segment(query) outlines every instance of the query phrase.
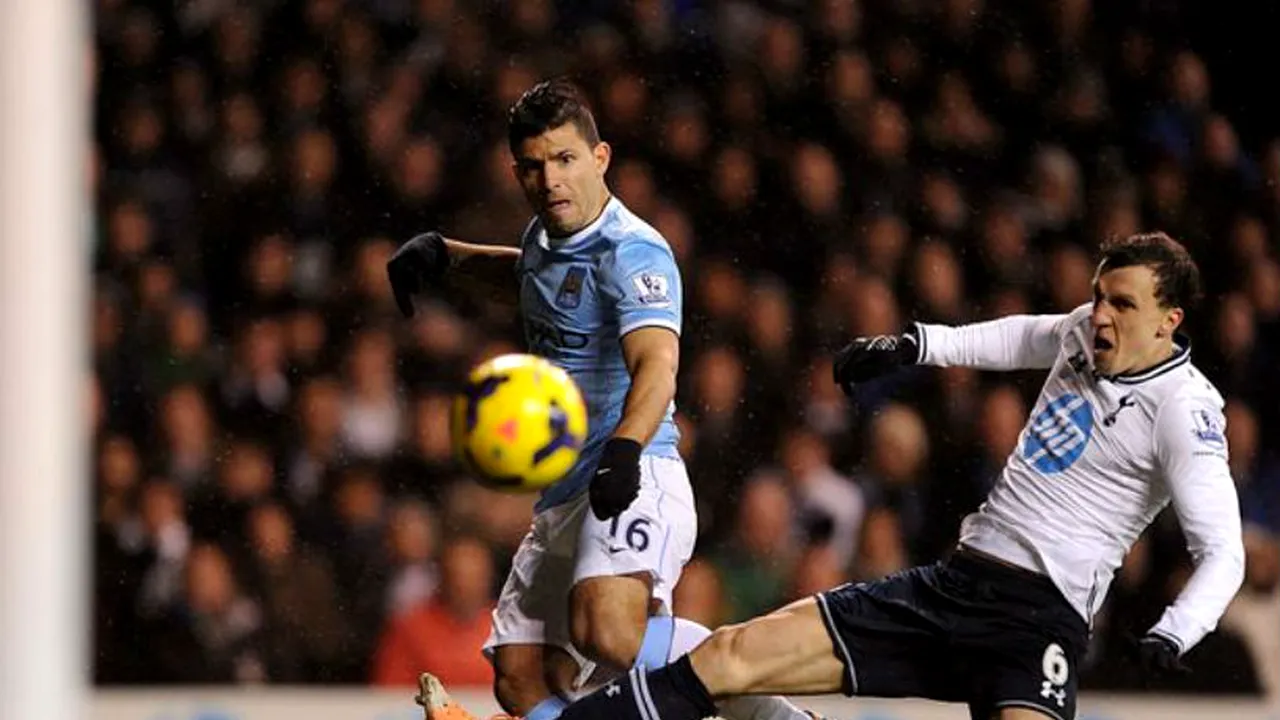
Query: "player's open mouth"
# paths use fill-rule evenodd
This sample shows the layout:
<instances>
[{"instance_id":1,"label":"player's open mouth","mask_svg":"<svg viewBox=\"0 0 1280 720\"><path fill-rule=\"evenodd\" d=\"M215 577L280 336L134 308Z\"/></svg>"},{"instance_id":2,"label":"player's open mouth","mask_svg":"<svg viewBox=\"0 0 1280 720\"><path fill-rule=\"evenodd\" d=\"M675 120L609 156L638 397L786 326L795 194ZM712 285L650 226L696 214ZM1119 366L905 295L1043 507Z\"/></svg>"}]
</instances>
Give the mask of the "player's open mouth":
<instances>
[{"instance_id":1,"label":"player's open mouth","mask_svg":"<svg viewBox=\"0 0 1280 720\"><path fill-rule=\"evenodd\" d=\"M1107 339L1100 337L1095 337L1094 342L1094 347L1095 351L1101 350L1102 351L1113 349L1112 343Z\"/></svg>"},{"instance_id":2,"label":"player's open mouth","mask_svg":"<svg viewBox=\"0 0 1280 720\"><path fill-rule=\"evenodd\" d=\"M562 210L566 208L571 204L569 200L555 200L553 201L548 201L546 205L547 210L552 211Z\"/></svg>"}]
</instances>

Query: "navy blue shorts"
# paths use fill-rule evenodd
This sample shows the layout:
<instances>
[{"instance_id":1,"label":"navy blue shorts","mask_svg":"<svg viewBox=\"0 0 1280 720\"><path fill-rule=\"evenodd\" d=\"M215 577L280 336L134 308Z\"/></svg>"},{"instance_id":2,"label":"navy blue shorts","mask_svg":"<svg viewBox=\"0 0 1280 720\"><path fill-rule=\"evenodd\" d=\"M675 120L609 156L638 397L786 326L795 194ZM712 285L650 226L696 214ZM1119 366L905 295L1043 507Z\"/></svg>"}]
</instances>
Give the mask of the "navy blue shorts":
<instances>
[{"instance_id":1,"label":"navy blue shorts","mask_svg":"<svg viewBox=\"0 0 1280 720\"><path fill-rule=\"evenodd\" d=\"M973 718L987 720L999 707L1014 706L1036 709L1054 718L1075 718L1078 664L1088 642L1089 627L1047 577L1001 564L963 551L935 565L913 568L875 582L845 585L819 595L817 600L837 656L846 665L845 694L881 697L915 697L968 704Z\"/></svg>"}]
</instances>

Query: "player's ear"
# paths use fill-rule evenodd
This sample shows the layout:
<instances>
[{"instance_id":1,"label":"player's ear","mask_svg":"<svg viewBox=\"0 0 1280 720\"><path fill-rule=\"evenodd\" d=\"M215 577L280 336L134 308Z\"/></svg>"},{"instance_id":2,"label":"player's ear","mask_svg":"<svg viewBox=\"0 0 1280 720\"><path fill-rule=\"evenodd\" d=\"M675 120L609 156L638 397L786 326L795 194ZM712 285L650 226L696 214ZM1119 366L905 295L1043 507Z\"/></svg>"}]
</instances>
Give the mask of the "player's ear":
<instances>
[{"instance_id":1,"label":"player's ear","mask_svg":"<svg viewBox=\"0 0 1280 720\"><path fill-rule=\"evenodd\" d=\"M1175 307L1166 311L1162 322L1158 332L1158 336L1163 337L1172 336L1181 324L1185 316L1184 310Z\"/></svg>"},{"instance_id":2,"label":"player's ear","mask_svg":"<svg viewBox=\"0 0 1280 720\"><path fill-rule=\"evenodd\" d=\"M612 152L611 147L607 142L601 141L593 148L593 155L599 175L604 175L607 171L610 165Z\"/></svg>"}]
</instances>

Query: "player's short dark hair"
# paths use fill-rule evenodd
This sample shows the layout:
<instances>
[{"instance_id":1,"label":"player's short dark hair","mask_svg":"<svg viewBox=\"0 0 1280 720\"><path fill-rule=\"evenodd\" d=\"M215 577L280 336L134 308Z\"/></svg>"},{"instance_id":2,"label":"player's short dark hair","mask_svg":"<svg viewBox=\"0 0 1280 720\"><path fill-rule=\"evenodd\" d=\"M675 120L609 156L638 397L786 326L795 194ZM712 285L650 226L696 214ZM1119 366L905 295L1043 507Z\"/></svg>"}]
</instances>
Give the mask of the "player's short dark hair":
<instances>
[{"instance_id":1,"label":"player's short dark hair","mask_svg":"<svg viewBox=\"0 0 1280 720\"><path fill-rule=\"evenodd\" d=\"M1202 295L1200 273L1197 265L1184 246L1165 233L1157 232L1141 233L1109 241L1103 244L1099 273L1130 266L1145 266L1151 268L1156 278L1155 294L1161 306L1167 308L1179 308L1189 311L1199 303Z\"/></svg>"},{"instance_id":2,"label":"player's short dark hair","mask_svg":"<svg viewBox=\"0 0 1280 720\"><path fill-rule=\"evenodd\" d=\"M508 113L508 139L510 148L514 154L521 142L571 122L588 144L593 147L600 142L600 135L592 113L583 93L575 84L565 78L556 78L541 82L529 89L513 104Z\"/></svg>"}]
</instances>

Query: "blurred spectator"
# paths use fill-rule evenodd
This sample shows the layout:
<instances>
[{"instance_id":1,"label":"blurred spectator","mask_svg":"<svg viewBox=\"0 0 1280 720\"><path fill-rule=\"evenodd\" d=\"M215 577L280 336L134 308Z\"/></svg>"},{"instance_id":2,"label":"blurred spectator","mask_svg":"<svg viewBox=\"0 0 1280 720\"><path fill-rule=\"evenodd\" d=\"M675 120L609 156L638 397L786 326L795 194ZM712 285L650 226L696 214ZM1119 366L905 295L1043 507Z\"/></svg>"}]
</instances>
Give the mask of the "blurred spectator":
<instances>
[{"instance_id":1,"label":"blurred spectator","mask_svg":"<svg viewBox=\"0 0 1280 720\"><path fill-rule=\"evenodd\" d=\"M927 241L917 247L911 284L917 296L918 307L915 315L922 321L958 324L964 322L965 296L961 266L949 245L936 241Z\"/></svg>"},{"instance_id":2,"label":"blurred spectator","mask_svg":"<svg viewBox=\"0 0 1280 720\"><path fill-rule=\"evenodd\" d=\"M441 392L429 392L416 396L413 403L412 437L387 471L390 479L400 491L415 494L437 502L441 500L446 486L461 472L454 458L449 429L453 398Z\"/></svg>"},{"instance_id":3,"label":"blurred spectator","mask_svg":"<svg viewBox=\"0 0 1280 720\"><path fill-rule=\"evenodd\" d=\"M121 436L108 436L100 442L97 451L95 474L94 570L95 628L94 641L95 677L98 682L117 683L135 682L142 678L149 657L137 647L135 640L141 629L141 613L136 601L147 566L143 553L143 528L134 512L135 498L139 491L140 475L139 459L132 443Z\"/></svg>"},{"instance_id":4,"label":"blurred spectator","mask_svg":"<svg viewBox=\"0 0 1280 720\"><path fill-rule=\"evenodd\" d=\"M384 632L374 659L372 683L385 686L415 686L420 672L430 672L449 685L490 686L493 680L492 667L480 651L490 631L491 595L493 571L488 549L477 540L462 537L449 540L442 549L440 564L441 575L440 592L432 599L423 601L407 613L394 617Z\"/></svg>"},{"instance_id":5,"label":"blurred spectator","mask_svg":"<svg viewBox=\"0 0 1280 720\"><path fill-rule=\"evenodd\" d=\"M321 681L329 678L345 650L348 633L331 572L325 559L297 543L293 522L284 507L278 504L268 503L257 506L250 515L248 533L252 547L254 583L262 599L264 633L268 670L272 679L279 682Z\"/></svg>"},{"instance_id":6,"label":"blurred spectator","mask_svg":"<svg viewBox=\"0 0 1280 720\"><path fill-rule=\"evenodd\" d=\"M325 476L347 459L341 440L341 386L335 378L325 375L318 375L306 381L301 389L294 409L297 435L284 459L284 494L300 512L312 514L323 490Z\"/></svg>"},{"instance_id":7,"label":"blurred spectator","mask_svg":"<svg viewBox=\"0 0 1280 720\"><path fill-rule=\"evenodd\" d=\"M97 520L110 527L120 528L132 516L134 496L141 482L142 466L136 447L129 438L113 434L102 441L97 452L96 489Z\"/></svg>"},{"instance_id":8,"label":"blurred spectator","mask_svg":"<svg viewBox=\"0 0 1280 720\"><path fill-rule=\"evenodd\" d=\"M832 443L842 440L850 426L848 400L844 393L835 383L833 377L832 360L827 356L819 356L809 365L802 390L805 394L802 400L803 405L801 415L806 425L821 436L832 448ZM838 455L843 455L844 448L836 446L835 450Z\"/></svg>"},{"instance_id":9,"label":"blurred spectator","mask_svg":"<svg viewBox=\"0 0 1280 720\"><path fill-rule=\"evenodd\" d=\"M294 251L293 241L282 234L272 232L259 237L249 250L249 256L244 269L245 276L246 301L257 310L274 315L288 308L294 295L292 286Z\"/></svg>"},{"instance_id":10,"label":"blurred spectator","mask_svg":"<svg viewBox=\"0 0 1280 720\"><path fill-rule=\"evenodd\" d=\"M160 620L149 634L156 664L149 668L151 682L191 684L222 683L261 683L269 680L261 607L244 593L234 576L228 557L214 545L199 545L192 549L187 559L184 589L180 605Z\"/></svg>"},{"instance_id":11,"label":"blurred spectator","mask_svg":"<svg viewBox=\"0 0 1280 720\"><path fill-rule=\"evenodd\" d=\"M435 566L436 522L430 510L418 501L404 501L391 510L387 530L390 564L386 597L386 617L395 617L405 612L411 607L431 598L437 592L438 578Z\"/></svg>"},{"instance_id":12,"label":"blurred spectator","mask_svg":"<svg viewBox=\"0 0 1280 720\"><path fill-rule=\"evenodd\" d=\"M160 419L163 436L160 453L165 475L175 482L184 493L190 493L211 482L215 461L215 439L213 421L205 395L197 384L183 384L173 388L163 398L160 410Z\"/></svg>"},{"instance_id":13,"label":"blurred spectator","mask_svg":"<svg viewBox=\"0 0 1280 720\"><path fill-rule=\"evenodd\" d=\"M712 628L720 626L725 623L726 599L719 573L714 564L700 557L694 557L683 569L680 580L673 594L674 614Z\"/></svg>"},{"instance_id":14,"label":"blurred spectator","mask_svg":"<svg viewBox=\"0 0 1280 720\"><path fill-rule=\"evenodd\" d=\"M283 438L285 431L285 413L293 391L285 367L283 331L278 320L270 316L260 316L246 322L239 331L235 349L221 382L220 393L223 423L231 431L260 438L275 447Z\"/></svg>"},{"instance_id":15,"label":"blurred spectator","mask_svg":"<svg viewBox=\"0 0 1280 720\"><path fill-rule=\"evenodd\" d=\"M829 450L821 437L806 429L798 429L785 434L779 455L791 486L802 536L807 538L810 546L829 548L837 570L848 568L856 555L866 506L861 490L848 478L835 471L830 464Z\"/></svg>"},{"instance_id":16,"label":"blurred spectator","mask_svg":"<svg viewBox=\"0 0 1280 720\"><path fill-rule=\"evenodd\" d=\"M338 469L334 474L336 478L331 496L331 526L324 534L339 590L340 604L357 640L349 658L351 672L357 672L365 663L385 617L385 594L389 561L386 556L384 540L387 498L372 466L356 464Z\"/></svg>"},{"instance_id":17,"label":"blurred spectator","mask_svg":"<svg viewBox=\"0 0 1280 720\"><path fill-rule=\"evenodd\" d=\"M1046 261L1046 271L1049 281L1047 287L1050 307L1054 312L1067 313L1092 300L1092 278L1094 270L1093 264L1084 250L1077 245L1061 244L1051 250Z\"/></svg>"},{"instance_id":18,"label":"blurred spectator","mask_svg":"<svg viewBox=\"0 0 1280 720\"><path fill-rule=\"evenodd\" d=\"M838 556L836 547L832 545L809 545L797 560L787 593L787 600L799 600L829 590L846 582L847 573L843 569L845 565Z\"/></svg>"},{"instance_id":19,"label":"blurred spectator","mask_svg":"<svg viewBox=\"0 0 1280 720\"><path fill-rule=\"evenodd\" d=\"M296 308L287 316L285 332L286 355L290 374L295 377L322 373L329 359L330 328L326 318L319 308L304 305Z\"/></svg>"},{"instance_id":20,"label":"blurred spectator","mask_svg":"<svg viewBox=\"0 0 1280 720\"><path fill-rule=\"evenodd\" d=\"M191 522L196 538L224 543L229 548L244 549L248 515L257 503L270 497L274 490L274 461L268 449L258 442L242 438L229 440L223 452L218 455L215 483L196 488L190 499Z\"/></svg>"},{"instance_id":21,"label":"blurred spectator","mask_svg":"<svg viewBox=\"0 0 1280 720\"><path fill-rule=\"evenodd\" d=\"M793 507L784 479L772 471L758 471L743 486L737 508L737 514L731 537L713 552L710 559L717 568L729 608L725 618L726 622L739 622L778 607L786 597L787 571L796 549L793 520Z\"/></svg>"},{"instance_id":22,"label":"blurred spectator","mask_svg":"<svg viewBox=\"0 0 1280 720\"><path fill-rule=\"evenodd\" d=\"M742 400L746 384L744 364L740 356L728 346L716 346L703 351L685 371L693 385L689 405L696 422L695 455L688 459L690 476L701 490L696 496L701 523L727 520L716 515L711 504L717 498L731 491L756 459L747 439L751 434L750 421ZM708 528L714 534L724 533L723 527Z\"/></svg>"},{"instance_id":23,"label":"blurred spectator","mask_svg":"<svg viewBox=\"0 0 1280 720\"><path fill-rule=\"evenodd\" d=\"M395 358L393 341L387 333L376 330L368 330L356 336L351 343L346 360L345 387L342 412L342 438L345 445L355 457L385 459L392 453L403 432L401 425L402 413L395 370Z\"/></svg>"},{"instance_id":24,"label":"blurred spectator","mask_svg":"<svg viewBox=\"0 0 1280 720\"><path fill-rule=\"evenodd\" d=\"M181 597L184 570L192 542L191 530L186 519L180 490L169 483L153 482L143 488L140 500L140 514L146 550L144 554L149 560L138 594L138 610L144 617L153 618L170 611Z\"/></svg>"},{"instance_id":25,"label":"blurred spectator","mask_svg":"<svg viewBox=\"0 0 1280 720\"><path fill-rule=\"evenodd\" d=\"M210 386L216 382L219 365L214 348L210 346L209 328L204 306L198 298L189 295L174 299L167 310L165 343L152 351L147 375L148 381L154 388L154 392L161 393L178 384L189 383L203 387Z\"/></svg>"},{"instance_id":26,"label":"blurred spectator","mask_svg":"<svg viewBox=\"0 0 1280 720\"><path fill-rule=\"evenodd\" d=\"M868 432L867 460L857 478L867 497L867 508L857 570L862 578L879 578L918 563L917 554L912 552L912 546L922 541L925 529L924 498L919 485L921 472L928 458L929 448L924 423L912 408L893 402L879 411L872 420Z\"/></svg>"}]
</instances>

